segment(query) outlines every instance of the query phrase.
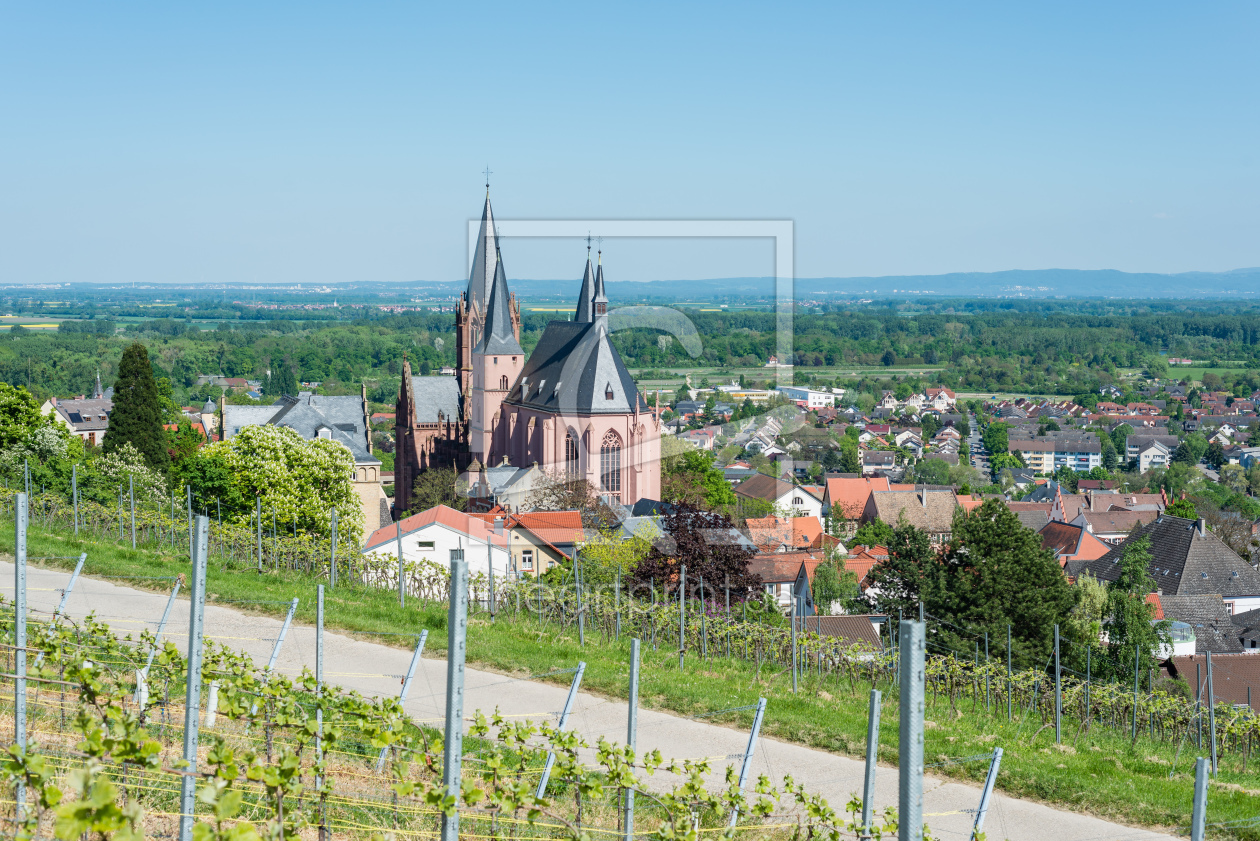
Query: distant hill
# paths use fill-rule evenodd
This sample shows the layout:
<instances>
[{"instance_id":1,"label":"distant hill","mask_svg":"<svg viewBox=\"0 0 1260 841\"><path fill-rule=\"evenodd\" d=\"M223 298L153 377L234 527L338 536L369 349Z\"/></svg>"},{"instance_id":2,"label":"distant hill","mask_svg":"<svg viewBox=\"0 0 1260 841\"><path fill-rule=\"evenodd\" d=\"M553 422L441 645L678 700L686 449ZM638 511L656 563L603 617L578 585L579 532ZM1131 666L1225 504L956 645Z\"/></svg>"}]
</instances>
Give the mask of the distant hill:
<instances>
[{"instance_id":1,"label":"distant hill","mask_svg":"<svg viewBox=\"0 0 1260 841\"><path fill-rule=\"evenodd\" d=\"M1128 273L1115 270L1070 270L1066 269L1016 270L986 273L977 272L910 276L796 278L793 295L798 299L814 296L909 295L957 296L1132 298L1197 298L1260 297L1260 268L1243 268L1225 272L1192 272L1176 274ZM634 298L643 297L687 300L736 297L771 297L774 293L774 278L749 277L693 280L609 281L609 297ZM554 294L561 281L512 279L512 288L520 294L539 296Z\"/></svg>"},{"instance_id":2,"label":"distant hill","mask_svg":"<svg viewBox=\"0 0 1260 841\"><path fill-rule=\"evenodd\" d=\"M1052 269L870 277L796 278L791 291L796 301L834 296L887 298L891 296L1151 299L1155 298L1260 299L1260 268L1242 268L1223 272L1191 272L1176 274L1130 273L1113 270L1084 270ZM139 286L82 282L47 286L0 285L0 289L72 289L91 298L96 291L144 298L184 289L204 293L211 286L216 297L230 289L250 290L254 300L276 294L307 297L364 296L398 297L415 295L452 298L464 290L467 281L417 281L405 282L353 282L309 285L296 288L291 284L230 283L222 285L150 284ZM608 292L613 301L694 301L774 298L774 279L766 276L704 279L666 279L650 281L608 281ZM553 299L566 302L576 296L580 278L546 279L508 278L513 292L534 300Z\"/></svg>"}]
</instances>

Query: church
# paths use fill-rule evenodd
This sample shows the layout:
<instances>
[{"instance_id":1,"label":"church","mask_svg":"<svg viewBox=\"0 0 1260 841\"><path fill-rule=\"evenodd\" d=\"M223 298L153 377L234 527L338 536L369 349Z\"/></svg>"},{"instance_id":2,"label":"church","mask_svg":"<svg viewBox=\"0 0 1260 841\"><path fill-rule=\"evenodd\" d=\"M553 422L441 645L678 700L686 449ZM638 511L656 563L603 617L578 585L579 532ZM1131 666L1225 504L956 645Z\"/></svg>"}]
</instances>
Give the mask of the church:
<instances>
[{"instance_id":1,"label":"church","mask_svg":"<svg viewBox=\"0 0 1260 841\"><path fill-rule=\"evenodd\" d=\"M407 516L416 478L427 469L446 467L475 473L491 467L539 468L555 479L585 480L611 503L630 505L641 499L660 499L660 425L610 339L602 254L593 266L589 251L573 318L549 323L531 354L526 355L520 343L521 319L519 302L509 290L487 190L468 286L456 306L457 375L413 376L409 361L405 360L396 408L395 518Z\"/></svg>"}]
</instances>

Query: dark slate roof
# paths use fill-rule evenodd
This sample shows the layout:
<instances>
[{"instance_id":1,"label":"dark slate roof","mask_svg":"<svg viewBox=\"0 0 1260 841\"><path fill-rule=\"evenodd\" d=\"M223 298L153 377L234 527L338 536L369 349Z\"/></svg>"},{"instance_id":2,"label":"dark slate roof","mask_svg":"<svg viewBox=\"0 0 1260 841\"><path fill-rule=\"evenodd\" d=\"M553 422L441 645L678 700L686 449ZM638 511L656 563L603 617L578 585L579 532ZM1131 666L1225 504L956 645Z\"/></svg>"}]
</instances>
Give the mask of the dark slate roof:
<instances>
[{"instance_id":1,"label":"dark slate roof","mask_svg":"<svg viewBox=\"0 0 1260 841\"><path fill-rule=\"evenodd\" d=\"M305 393L297 397L286 396L277 402L279 410L269 423L294 429L305 438L314 439L321 428L330 429L330 438L346 445L354 455L356 463L380 462L369 452L364 400L359 396L330 396Z\"/></svg>"},{"instance_id":2,"label":"dark slate roof","mask_svg":"<svg viewBox=\"0 0 1260 841\"><path fill-rule=\"evenodd\" d=\"M412 376L412 387L414 398L414 422L419 423L436 423L440 421L453 420L460 418L460 397L457 378L448 375Z\"/></svg>"},{"instance_id":3,"label":"dark slate roof","mask_svg":"<svg viewBox=\"0 0 1260 841\"><path fill-rule=\"evenodd\" d=\"M307 439L316 439L321 429L327 429L329 438L341 443L351 451L357 464L381 463L369 452L364 399L359 396L325 396L305 392L296 397L286 396L270 406L237 406L230 404L224 406L224 433L226 438L233 437L242 427L252 425L273 425L291 428Z\"/></svg>"},{"instance_id":4,"label":"dark slate roof","mask_svg":"<svg viewBox=\"0 0 1260 841\"><path fill-rule=\"evenodd\" d=\"M775 477L759 473L734 486L733 491L738 495L774 502L793 489L793 485Z\"/></svg>"},{"instance_id":5,"label":"dark slate roof","mask_svg":"<svg viewBox=\"0 0 1260 841\"><path fill-rule=\"evenodd\" d=\"M467 289L468 303L483 312L488 301L496 273L498 257L497 235L495 230L489 196L487 192L477 243Z\"/></svg>"},{"instance_id":6,"label":"dark slate roof","mask_svg":"<svg viewBox=\"0 0 1260 841\"><path fill-rule=\"evenodd\" d=\"M1232 615L1231 620L1235 626L1241 629L1247 629L1260 627L1260 608Z\"/></svg>"},{"instance_id":7,"label":"dark slate roof","mask_svg":"<svg viewBox=\"0 0 1260 841\"><path fill-rule=\"evenodd\" d=\"M588 256L581 284L579 298L575 313L575 322L588 323L593 320L593 304L595 293L594 273L588 250Z\"/></svg>"},{"instance_id":8,"label":"dark slate roof","mask_svg":"<svg viewBox=\"0 0 1260 841\"><path fill-rule=\"evenodd\" d=\"M605 318L591 323L551 321L526 363L523 372L504 402L510 405L559 413L592 414L623 414L649 411L619 354L609 339Z\"/></svg>"},{"instance_id":9,"label":"dark slate roof","mask_svg":"<svg viewBox=\"0 0 1260 841\"><path fill-rule=\"evenodd\" d=\"M1196 654L1211 653L1216 654L1241 652L1242 648L1237 629L1231 620L1229 609L1218 595L1207 594L1203 595L1161 595L1160 602L1166 619L1184 622L1193 628L1196 639Z\"/></svg>"},{"instance_id":10,"label":"dark slate roof","mask_svg":"<svg viewBox=\"0 0 1260 841\"><path fill-rule=\"evenodd\" d=\"M1039 531L1050 522L1048 513L1038 510L1022 510L1013 512L1021 525L1034 531Z\"/></svg>"},{"instance_id":11,"label":"dark slate roof","mask_svg":"<svg viewBox=\"0 0 1260 841\"><path fill-rule=\"evenodd\" d=\"M501 256L499 254L496 264L495 274L491 288L482 339L473 352L485 354L523 355L523 350L517 340L513 329L508 288Z\"/></svg>"},{"instance_id":12,"label":"dark slate roof","mask_svg":"<svg viewBox=\"0 0 1260 841\"><path fill-rule=\"evenodd\" d=\"M1068 574L1076 576L1085 570L1101 581L1112 581L1118 577L1119 562L1125 548L1133 541L1143 536L1150 537L1151 562L1149 570L1159 591L1169 595L1215 595L1230 598L1260 595L1260 574L1210 531L1200 534L1196 521L1164 514L1149 524L1135 528L1131 536L1097 560L1069 564Z\"/></svg>"}]
</instances>

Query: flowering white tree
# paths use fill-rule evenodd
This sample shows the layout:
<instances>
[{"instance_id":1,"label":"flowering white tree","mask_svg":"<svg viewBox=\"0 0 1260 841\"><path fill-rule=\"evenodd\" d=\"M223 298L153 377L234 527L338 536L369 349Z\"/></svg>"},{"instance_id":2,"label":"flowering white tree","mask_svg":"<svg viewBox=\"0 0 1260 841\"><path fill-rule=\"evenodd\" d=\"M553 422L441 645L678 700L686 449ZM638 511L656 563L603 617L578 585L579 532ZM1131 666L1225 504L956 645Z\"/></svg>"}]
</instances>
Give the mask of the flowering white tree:
<instances>
[{"instance_id":1,"label":"flowering white tree","mask_svg":"<svg viewBox=\"0 0 1260 841\"><path fill-rule=\"evenodd\" d=\"M342 443L327 439L307 440L291 428L269 425L245 426L229 440L214 443L203 449L197 458L220 461L227 468L228 479L241 499L252 502L256 496L261 497L263 510L269 514L273 509L280 523L295 523L307 533L328 534L331 509L337 509L339 540L357 544L363 536L363 513L353 486L354 456ZM247 507L235 513L235 520L248 521L252 511Z\"/></svg>"}]
</instances>

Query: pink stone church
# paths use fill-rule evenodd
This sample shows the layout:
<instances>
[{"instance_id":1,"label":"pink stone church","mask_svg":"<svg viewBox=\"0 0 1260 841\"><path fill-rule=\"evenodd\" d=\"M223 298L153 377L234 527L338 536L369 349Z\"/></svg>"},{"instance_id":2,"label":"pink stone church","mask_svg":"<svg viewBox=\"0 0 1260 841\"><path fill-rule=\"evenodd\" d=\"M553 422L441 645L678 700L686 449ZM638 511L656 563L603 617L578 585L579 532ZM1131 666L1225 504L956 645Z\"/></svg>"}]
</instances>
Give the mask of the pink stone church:
<instances>
[{"instance_id":1,"label":"pink stone church","mask_svg":"<svg viewBox=\"0 0 1260 841\"><path fill-rule=\"evenodd\" d=\"M527 358L520 344L520 307L508 285L487 192L469 283L456 308L457 376L413 376L409 362L405 362L397 406L396 517L405 516L416 477L429 468L452 466L476 474L484 468L539 468L554 478L584 479L610 502L631 505L641 499L660 499L660 426L609 337L608 305L601 259L592 267L589 250L574 318L549 323L533 352Z\"/></svg>"}]
</instances>

